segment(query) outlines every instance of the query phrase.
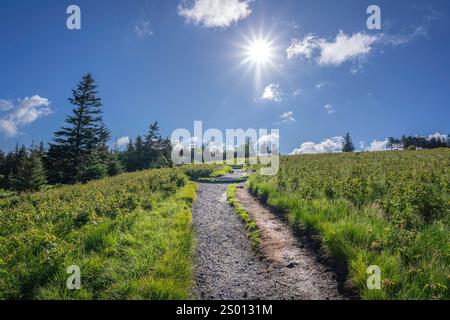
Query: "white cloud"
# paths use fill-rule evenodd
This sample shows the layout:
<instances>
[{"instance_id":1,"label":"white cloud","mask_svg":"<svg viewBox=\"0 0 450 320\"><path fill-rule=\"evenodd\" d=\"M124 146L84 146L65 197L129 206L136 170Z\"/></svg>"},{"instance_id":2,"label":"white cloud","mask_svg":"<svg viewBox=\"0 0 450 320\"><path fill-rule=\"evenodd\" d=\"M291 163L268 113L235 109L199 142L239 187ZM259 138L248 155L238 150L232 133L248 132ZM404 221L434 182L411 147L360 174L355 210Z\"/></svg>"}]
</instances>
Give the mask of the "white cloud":
<instances>
[{"instance_id":1,"label":"white cloud","mask_svg":"<svg viewBox=\"0 0 450 320\"><path fill-rule=\"evenodd\" d=\"M428 140L431 140L432 138L439 139L445 141L446 141L448 137L446 134L434 133L436 134L429 135Z\"/></svg>"},{"instance_id":2,"label":"white cloud","mask_svg":"<svg viewBox=\"0 0 450 320\"><path fill-rule=\"evenodd\" d=\"M307 35L303 40L293 39L288 49L286 50L288 59L293 59L297 57L301 57L309 60L310 59L314 58L317 63L322 66L327 65L333 65L338 66L347 61L363 57L371 52L373 44L377 41L377 36L369 35L362 33L357 33L350 36L341 31L336 36L334 40L328 40L324 38L320 38L313 35Z\"/></svg>"},{"instance_id":3,"label":"white cloud","mask_svg":"<svg viewBox=\"0 0 450 320\"><path fill-rule=\"evenodd\" d=\"M381 47L390 45L394 47L406 44L422 37L429 38L428 31L433 20L437 19L436 12L424 17L422 25L411 26L410 31L402 33L396 34L381 33L376 35L372 35L360 32L348 35L341 30L334 39L321 38L312 34L305 35L303 39L292 38L290 46L286 49L287 59L301 58L314 61L321 66L339 66L347 61L353 61L357 63L351 70L352 75L361 71L360 63L372 52L375 46Z\"/></svg>"},{"instance_id":4,"label":"white cloud","mask_svg":"<svg viewBox=\"0 0 450 320\"><path fill-rule=\"evenodd\" d=\"M325 81L323 82L317 83L316 85L316 89L321 89L325 87L330 85L330 83Z\"/></svg>"},{"instance_id":5,"label":"white cloud","mask_svg":"<svg viewBox=\"0 0 450 320\"><path fill-rule=\"evenodd\" d=\"M0 99L0 111L7 111L13 108L14 106L14 105L11 100Z\"/></svg>"},{"instance_id":6,"label":"white cloud","mask_svg":"<svg viewBox=\"0 0 450 320\"><path fill-rule=\"evenodd\" d=\"M417 39L422 37L429 38L429 31L432 22L440 17L439 13L430 7L426 7L425 10L429 12L424 16L420 25L416 25L410 26L409 31L397 34L381 34L379 40L380 43L386 45L391 45L394 47L404 45Z\"/></svg>"},{"instance_id":7,"label":"white cloud","mask_svg":"<svg viewBox=\"0 0 450 320\"><path fill-rule=\"evenodd\" d=\"M10 120L4 119L0 119L0 133L2 133L8 137L12 137L16 135L18 132L18 128L15 123Z\"/></svg>"},{"instance_id":8,"label":"white cloud","mask_svg":"<svg viewBox=\"0 0 450 320\"><path fill-rule=\"evenodd\" d=\"M280 117L282 123L287 124L295 123L298 120L296 120L293 112L291 111L283 113Z\"/></svg>"},{"instance_id":9,"label":"white cloud","mask_svg":"<svg viewBox=\"0 0 450 320\"><path fill-rule=\"evenodd\" d=\"M134 27L134 30L138 38L142 39L147 37L153 35L153 29L151 23L151 21L142 21L137 23L136 23Z\"/></svg>"},{"instance_id":10,"label":"white cloud","mask_svg":"<svg viewBox=\"0 0 450 320\"><path fill-rule=\"evenodd\" d=\"M49 107L50 103L48 99L40 97L39 94L31 97L27 97L22 100L18 100L18 104L9 109L10 113L0 118L0 132L8 137L12 137L19 133L19 129L34 122L38 119L42 117L46 116L52 113L52 111Z\"/></svg>"},{"instance_id":11,"label":"white cloud","mask_svg":"<svg viewBox=\"0 0 450 320\"><path fill-rule=\"evenodd\" d=\"M282 98L282 93L279 84L275 84L274 83L270 84L266 87L265 88L262 95L260 99L263 100L271 101L276 102L281 102Z\"/></svg>"},{"instance_id":12,"label":"white cloud","mask_svg":"<svg viewBox=\"0 0 450 320\"><path fill-rule=\"evenodd\" d=\"M342 150L344 138L342 137L334 137L332 138L326 139L321 142L317 144L313 142L304 142L299 148L292 151L291 155L306 154L334 153L341 152Z\"/></svg>"},{"instance_id":13,"label":"white cloud","mask_svg":"<svg viewBox=\"0 0 450 320\"><path fill-rule=\"evenodd\" d=\"M325 109L330 115L335 113L336 112L333 106L334 105L328 104L324 106Z\"/></svg>"},{"instance_id":14,"label":"white cloud","mask_svg":"<svg viewBox=\"0 0 450 320\"><path fill-rule=\"evenodd\" d=\"M194 3L190 2L184 1L178 6L178 14L184 17L187 21L210 28L219 27L225 28L249 16L252 12L249 5L251 1L231 0L195 0Z\"/></svg>"},{"instance_id":15,"label":"white cloud","mask_svg":"<svg viewBox=\"0 0 450 320\"><path fill-rule=\"evenodd\" d=\"M314 51L318 48L318 43L322 40L311 34L305 36L303 40L296 39L292 39L291 44L286 50L287 56L288 59L292 59L298 57L296 56L301 56L309 60L312 56Z\"/></svg>"},{"instance_id":16,"label":"white cloud","mask_svg":"<svg viewBox=\"0 0 450 320\"><path fill-rule=\"evenodd\" d=\"M116 146L119 148L125 147L125 146L129 145L129 144L131 140L128 136L123 136L125 137L122 137L116 140Z\"/></svg>"},{"instance_id":17,"label":"white cloud","mask_svg":"<svg viewBox=\"0 0 450 320\"><path fill-rule=\"evenodd\" d=\"M258 144L263 144L267 145L274 144L278 144L280 138L278 134L276 133L272 133L267 135L261 136L258 140Z\"/></svg>"},{"instance_id":18,"label":"white cloud","mask_svg":"<svg viewBox=\"0 0 450 320\"><path fill-rule=\"evenodd\" d=\"M389 148L387 148L388 143L388 139L387 139L383 141L374 140L367 149L367 151L372 152L385 151Z\"/></svg>"},{"instance_id":19,"label":"white cloud","mask_svg":"<svg viewBox=\"0 0 450 320\"><path fill-rule=\"evenodd\" d=\"M317 60L319 65L334 65L338 66L346 61L367 55L372 49L373 43L377 40L377 36L367 35L361 33L357 33L350 36L347 35L341 30L334 41L329 42L323 40L320 44L321 53Z\"/></svg>"}]
</instances>

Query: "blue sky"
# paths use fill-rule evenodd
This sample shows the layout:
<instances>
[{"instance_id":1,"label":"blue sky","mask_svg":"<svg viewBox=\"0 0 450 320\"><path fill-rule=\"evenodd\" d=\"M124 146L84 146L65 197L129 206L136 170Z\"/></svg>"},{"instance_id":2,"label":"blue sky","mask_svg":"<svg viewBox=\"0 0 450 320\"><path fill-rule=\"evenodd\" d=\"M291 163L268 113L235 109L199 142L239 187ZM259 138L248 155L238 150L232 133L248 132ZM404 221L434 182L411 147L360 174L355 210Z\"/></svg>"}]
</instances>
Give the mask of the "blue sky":
<instances>
[{"instance_id":1,"label":"blue sky","mask_svg":"<svg viewBox=\"0 0 450 320\"><path fill-rule=\"evenodd\" d=\"M119 0L59 1L4 0L0 5L0 148L9 149L17 142L29 144L34 140L48 142L72 108L67 101L72 89L86 72L92 72L99 85L99 91L104 104L104 119L114 139L144 134L150 121L159 120L164 135L170 135L175 128L186 128L192 131L194 120L203 120L205 128L231 129L240 128L280 128L281 151L285 153L306 150L333 150L336 138L350 131L357 147L362 140L367 148L375 139L382 143L388 136L413 135L446 134L450 132L450 18L450 4L447 0L424 1L397 0L376 2L359 0L335 1L289 0L199 0L193 1ZM81 30L68 30L66 26L66 9L71 3L81 7ZM382 30L368 30L366 8L372 4L380 5L382 16ZM256 43L263 47L261 62L248 52Z\"/></svg>"}]
</instances>

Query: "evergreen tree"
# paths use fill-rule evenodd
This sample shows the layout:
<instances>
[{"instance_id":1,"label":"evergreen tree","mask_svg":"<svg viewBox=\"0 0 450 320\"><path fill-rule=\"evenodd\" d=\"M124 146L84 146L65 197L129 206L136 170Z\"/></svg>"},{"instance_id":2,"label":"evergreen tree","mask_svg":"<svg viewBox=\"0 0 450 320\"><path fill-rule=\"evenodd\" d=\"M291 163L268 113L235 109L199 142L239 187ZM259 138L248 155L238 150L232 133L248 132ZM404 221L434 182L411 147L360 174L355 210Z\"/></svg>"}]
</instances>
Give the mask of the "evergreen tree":
<instances>
[{"instance_id":1,"label":"evergreen tree","mask_svg":"<svg viewBox=\"0 0 450 320\"><path fill-rule=\"evenodd\" d=\"M349 131L344 138L343 149L342 147L342 152L347 152L345 153L352 152L355 150Z\"/></svg>"},{"instance_id":2,"label":"evergreen tree","mask_svg":"<svg viewBox=\"0 0 450 320\"><path fill-rule=\"evenodd\" d=\"M0 149L0 189L3 188L7 189L7 178L8 172L4 169L6 169L6 155L4 151Z\"/></svg>"},{"instance_id":3,"label":"evergreen tree","mask_svg":"<svg viewBox=\"0 0 450 320\"><path fill-rule=\"evenodd\" d=\"M135 149L133 141L130 138L130 141L125 152L123 153L121 157L124 164L127 172L131 172L135 170L135 163L134 159Z\"/></svg>"},{"instance_id":4,"label":"evergreen tree","mask_svg":"<svg viewBox=\"0 0 450 320\"><path fill-rule=\"evenodd\" d=\"M145 155L146 161L145 168L152 168L157 166L158 161L161 151L160 145L162 139L159 133L159 128L158 121L150 124L148 133L145 138Z\"/></svg>"},{"instance_id":5,"label":"evergreen tree","mask_svg":"<svg viewBox=\"0 0 450 320\"><path fill-rule=\"evenodd\" d=\"M78 177L77 181L82 182L87 182L91 180L95 180L100 179L107 177L108 173L108 167L102 161L102 156L99 151L94 151L89 157L87 162L81 167L81 171L78 173Z\"/></svg>"},{"instance_id":6,"label":"evergreen tree","mask_svg":"<svg viewBox=\"0 0 450 320\"><path fill-rule=\"evenodd\" d=\"M110 134L103 123L101 106L102 107L101 99L97 96L96 85L92 76L88 73L81 80L76 89L72 90L73 97L69 98L70 103L74 106L72 114L66 118L66 125L56 132L49 150L47 166L48 166L51 179L54 182L69 183L80 181L86 181L86 176L98 176L98 174L89 174L95 168L99 169L98 164L106 167L107 159L107 144Z\"/></svg>"},{"instance_id":7,"label":"evergreen tree","mask_svg":"<svg viewBox=\"0 0 450 320\"><path fill-rule=\"evenodd\" d=\"M145 160L146 154L145 156L146 151L145 144L143 138L140 136L136 138L134 155L133 153L132 158L134 163L134 167L132 171L142 170L146 168L146 158Z\"/></svg>"},{"instance_id":8,"label":"evergreen tree","mask_svg":"<svg viewBox=\"0 0 450 320\"><path fill-rule=\"evenodd\" d=\"M44 168L43 163L39 154L36 150L31 150L30 156L22 158L18 166L16 173L11 174L10 178L12 189L19 191L38 191L41 187L47 183L45 172Z\"/></svg>"},{"instance_id":9,"label":"evergreen tree","mask_svg":"<svg viewBox=\"0 0 450 320\"><path fill-rule=\"evenodd\" d=\"M116 150L110 153L109 153L107 170L109 176L114 176L124 172L124 167L121 161L120 162L119 152Z\"/></svg>"}]
</instances>

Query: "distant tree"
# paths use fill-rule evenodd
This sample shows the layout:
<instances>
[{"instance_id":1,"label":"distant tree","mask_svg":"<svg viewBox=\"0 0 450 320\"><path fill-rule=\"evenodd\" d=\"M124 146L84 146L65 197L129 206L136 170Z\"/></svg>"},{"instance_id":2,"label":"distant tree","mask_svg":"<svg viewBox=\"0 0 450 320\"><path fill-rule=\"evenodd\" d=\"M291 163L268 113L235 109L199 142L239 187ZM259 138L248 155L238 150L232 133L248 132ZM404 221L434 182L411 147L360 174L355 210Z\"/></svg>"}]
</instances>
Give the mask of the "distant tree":
<instances>
[{"instance_id":1,"label":"distant tree","mask_svg":"<svg viewBox=\"0 0 450 320\"><path fill-rule=\"evenodd\" d=\"M146 162L147 162L145 158L146 156L146 150L144 140L141 136L137 136L139 137L136 137L135 145L135 149L133 157L134 162L135 166L131 171L142 170L146 168Z\"/></svg>"},{"instance_id":2,"label":"distant tree","mask_svg":"<svg viewBox=\"0 0 450 320\"><path fill-rule=\"evenodd\" d=\"M342 147L342 152L347 152L345 153L352 152L355 150L349 131L344 138L343 149Z\"/></svg>"},{"instance_id":3,"label":"distant tree","mask_svg":"<svg viewBox=\"0 0 450 320\"><path fill-rule=\"evenodd\" d=\"M4 151L0 149L0 188L7 188L7 178L8 172L4 169L6 169L6 155Z\"/></svg>"},{"instance_id":4,"label":"distant tree","mask_svg":"<svg viewBox=\"0 0 450 320\"><path fill-rule=\"evenodd\" d=\"M36 150L31 150L29 157L22 158L18 166L16 173L11 174L10 178L11 184L12 189L19 191L37 191L43 186L47 183L46 176L44 168L43 163L39 154Z\"/></svg>"},{"instance_id":5,"label":"distant tree","mask_svg":"<svg viewBox=\"0 0 450 320\"><path fill-rule=\"evenodd\" d=\"M125 169L120 159L120 155L118 151L114 149L114 151L109 153L108 165L107 166L108 175L110 176L114 176L124 172Z\"/></svg>"},{"instance_id":6,"label":"distant tree","mask_svg":"<svg viewBox=\"0 0 450 320\"><path fill-rule=\"evenodd\" d=\"M108 176L108 169L106 165L102 162L101 155L97 152L93 152L90 156L88 161L81 167L81 171L78 174L78 181L83 182L87 182L91 180L95 180L104 178Z\"/></svg>"},{"instance_id":7,"label":"distant tree","mask_svg":"<svg viewBox=\"0 0 450 320\"><path fill-rule=\"evenodd\" d=\"M162 157L162 138L159 132L159 128L158 121L150 124L148 133L145 138L145 157L146 161L145 168L152 168L159 167L163 164L164 160Z\"/></svg>"},{"instance_id":8,"label":"distant tree","mask_svg":"<svg viewBox=\"0 0 450 320\"><path fill-rule=\"evenodd\" d=\"M66 118L66 126L57 131L49 148L47 165L52 182L69 183L80 181L85 181L90 172L99 164L106 167L107 159L107 144L110 134L103 123L101 106L102 107L101 99L97 96L96 85L92 75L88 73L82 79L75 89L72 91L73 97L69 98L70 103L74 106L72 114Z\"/></svg>"},{"instance_id":9,"label":"distant tree","mask_svg":"<svg viewBox=\"0 0 450 320\"><path fill-rule=\"evenodd\" d=\"M19 166L24 162L27 157L27 148L23 145L20 146L17 142L13 150L8 153L5 160L5 166L3 169L4 179L3 183L6 189L13 189L12 182L12 177L18 173Z\"/></svg>"},{"instance_id":10,"label":"distant tree","mask_svg":"<svg viewBox=\"0 0 450 320\"><path fill-rule=\"evenodd\" d=\"M129 139L131 140L127 146L126 151L121 154L120 157L125 167L126 171L130 172L134 170L135 166L134 153L135 155L135 148L133 140Z\"/></svg>"}]
</instances>

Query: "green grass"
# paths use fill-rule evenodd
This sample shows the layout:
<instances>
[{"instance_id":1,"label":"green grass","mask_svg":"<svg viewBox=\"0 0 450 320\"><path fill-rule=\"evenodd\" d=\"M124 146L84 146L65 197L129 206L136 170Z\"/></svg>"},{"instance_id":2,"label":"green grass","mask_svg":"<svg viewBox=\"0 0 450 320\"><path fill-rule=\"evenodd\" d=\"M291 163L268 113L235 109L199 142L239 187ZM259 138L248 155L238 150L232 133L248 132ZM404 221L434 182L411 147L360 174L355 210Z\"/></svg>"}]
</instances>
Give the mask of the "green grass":
<instances>
[{"instance_id":1,"label":"green grass","mask_svg":"<svg viewBox=\"0 0 450 320\"><path fill-rule=\"evenodd\" d=\"M325 249L336 262L347 269L349 277L363 299L449 299L450 269L449 223L450 215L450 149L428 151L299 156L283 157L279 173L272 177L252 176L249 181L250 189L263 200L287 213L290 223L297 228L310 230L320 235ZM366 285L367 277L366 271L369 265L378 265L381 270L382 286L380 290L369 290Z\"/></svg>"},{"instance_id":2,"label":"green grass","mask_svg":"<svg viewBox=\"0 0 450 320\"><path fill-rule=\"evenodd\" d=\"M161 169L123 175L81 185L61 187L44 192L22 195L0 200L0 298L5 299L187 299L192 285L192 255L194 247L190 209L195 197L196 184L189 181L180 169ZM71 264L81 267L81 290L67 290L66 283L68 276L66 270Z\"/></svg>"},{"instance_id":3,"label":"green grass","mask_svg":"<svg viewBox=\"0 0 450 320\"><path fill-rule=\"evenodd\" d=\"M233 171L230 166L221 164L192 164L190 165L184 165L180 167L186 175L192 180L199 181L203 179L204 180L212 179L223 176Z\"/></svg>"},{"instance_id":4,"label":"green grass","mask_svg":"<svg viewBox=\"0 0 450 320\"><path fill-rule=\"evenodd\" d=\"M239 204L235 196L235 193L237 188L237 184L232 184L228 187L227 194L230 205L234 207L236 213L239 217L245 224L248 233L248 237L250 238L253 248L258 251L260 246L261 239L260 238L260 233L256 225L255 221Z\"/></svg>"}]
</instances>

